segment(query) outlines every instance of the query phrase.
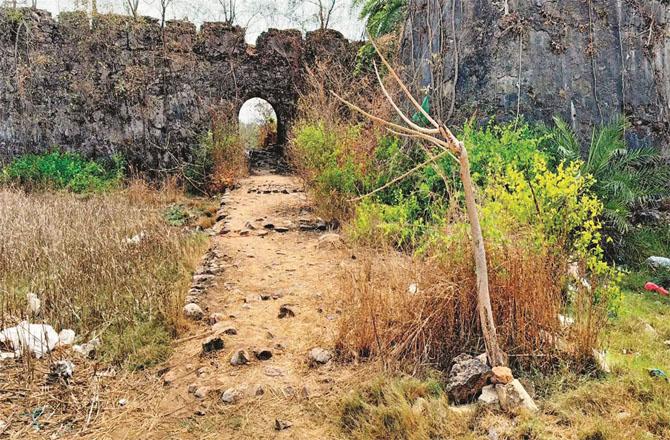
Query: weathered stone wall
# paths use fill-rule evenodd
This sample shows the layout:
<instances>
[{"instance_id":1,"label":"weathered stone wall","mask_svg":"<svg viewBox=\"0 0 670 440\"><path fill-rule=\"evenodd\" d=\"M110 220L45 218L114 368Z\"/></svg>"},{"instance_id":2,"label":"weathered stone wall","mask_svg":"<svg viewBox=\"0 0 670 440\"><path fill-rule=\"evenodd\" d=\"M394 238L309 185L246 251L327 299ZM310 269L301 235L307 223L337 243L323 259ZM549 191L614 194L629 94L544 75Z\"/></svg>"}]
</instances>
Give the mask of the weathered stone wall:
<instances>
[{"instance_id":1,"label":"weathered stone wall","mask_svg":"<svg viewBox=\"0 0 670 440\"><path fill-rule=\"evenodd\" d=\"M627 134L630 145L653 144L666 149L670 138L670 4L665 0L508 0L509 13L505 14L504 1L462 0L410 0L410 11L402 47L402 56L418 87L430 88L435 106L442 119L460 124L469 117L512 119L519 113L531 120L550 122L553 116L560 116L571 123L584 137L590 135L592 127L623 113L629 117L634 126Z\"/></svg>"},{"instance_id":2,"label":"weathered stone wall","mask_svg":"<svg viewBox=\"0 0 670 440\"><path fill-rule=\"evenodd\" d=\"M283 139L294 116L306 66L323 56L351 63L357 48L335 31L309 33L305 40L297 30L269 30L259 37L255 46L246 45L243 29L218 23L205 23L199 32L193 24L181 21L168 22L163 30L155 19L146 18L138 22L123 16L111 15L96 16L92 20L80 13L64 13L56 21L46 11L21 9L17 10L0 10L0 160L25 152L40 151L54 146L79 151L89 156L106 156L121 151L133 164L148 169L173 165L176 157L187 159L192 148L209 128L214 117L236 121L240 106L248 99L259 96L273 105L279 121L279 138ZM339 54L324 53L323 47L338 48Z\"/></svg>"}]
</instances>

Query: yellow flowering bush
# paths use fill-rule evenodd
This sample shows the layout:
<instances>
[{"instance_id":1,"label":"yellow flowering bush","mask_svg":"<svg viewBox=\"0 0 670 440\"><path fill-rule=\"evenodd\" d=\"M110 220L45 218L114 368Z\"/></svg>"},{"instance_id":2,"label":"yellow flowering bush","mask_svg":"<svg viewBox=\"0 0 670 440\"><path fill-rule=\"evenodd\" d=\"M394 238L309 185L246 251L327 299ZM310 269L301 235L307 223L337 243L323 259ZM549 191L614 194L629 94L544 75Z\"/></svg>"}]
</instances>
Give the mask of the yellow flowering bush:
<instances>
[{"instance_id":1,"label":"yellow flowering bush","mask_svg":"<svg viewBox=\"0 0 670 440\"><path fill-rule=\"evenodd\" d=\"M492 240L510 236L509 232L521 224L530 226L538 246L548 246L557 254L564 253L569 260L576 261L588 279L591 300L596 304L603 304L603 299L610 310L616 307L620 296L619 283L621 279L620 272L604 260L600 219L603 212L603 203L589 190L594 182L592 176L582 174L582 164L577 161L559 164L555 171L549 168L545 156L536 152L529 167L523 170L512 164L498 167L492 174L490 183L485 190L486 200L483 207L483 213L485 229Z\"/></svg>"}]
</instances>

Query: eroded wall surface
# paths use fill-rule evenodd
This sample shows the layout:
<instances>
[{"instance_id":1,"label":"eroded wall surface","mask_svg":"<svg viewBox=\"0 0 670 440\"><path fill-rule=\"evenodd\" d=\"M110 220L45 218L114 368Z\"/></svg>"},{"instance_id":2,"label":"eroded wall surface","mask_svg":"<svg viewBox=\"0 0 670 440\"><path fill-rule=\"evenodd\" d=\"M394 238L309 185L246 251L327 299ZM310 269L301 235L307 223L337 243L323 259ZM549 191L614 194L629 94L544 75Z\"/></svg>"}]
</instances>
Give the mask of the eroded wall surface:
<instances>
[{"instance_id":1,"label":"eroded wall surface","mask_svg":"<svg viewBox=\"0 0 670 440\"><path fill-rule=\"evenodd\" d=\"M335 31L319 31L307 34L305 39L298 30L269 30L259 37L255 46L246 44L244 30L219 23L205 23L198 31L193 24L182 21L168 21L163 29L156 20L150 18L134 21L125 16L103 15L91 19L80 13L64 13L54 20L48 12L28 9L0 10L0 160L25 152L41 151L56 146L96 157L122 152L135 166L147 169L159 169L175 163L175 158L187 159L192 148L210 128L212 121L221 118L236 122L239 109L246 99L260 97L272 104L279 119L279 138L283 138L296 112L297 100L304 80L305 68L323 56L345 63L353 63L357 47Z\"/></svg>"},{"instance_id":2,"label":"eroded wall surface","mask_svg":"<svg viewBox=\"0 0 670 440\"><path fill-rule=\"evenodd\" d=\"M626 134L631 145L652 144L667 149L670 130L670 5L667 1L647 0L529 0L490 1L476 0L410 0L410 11L402 45L402 57L417 87L431 94L436 112L445 120L460 124L470 117L512 119L521 114L534 121L551 122L552 117L559 116L568 121L587 139L593 127L624 113L634 125Z\"/></svg>"}]
</instances>

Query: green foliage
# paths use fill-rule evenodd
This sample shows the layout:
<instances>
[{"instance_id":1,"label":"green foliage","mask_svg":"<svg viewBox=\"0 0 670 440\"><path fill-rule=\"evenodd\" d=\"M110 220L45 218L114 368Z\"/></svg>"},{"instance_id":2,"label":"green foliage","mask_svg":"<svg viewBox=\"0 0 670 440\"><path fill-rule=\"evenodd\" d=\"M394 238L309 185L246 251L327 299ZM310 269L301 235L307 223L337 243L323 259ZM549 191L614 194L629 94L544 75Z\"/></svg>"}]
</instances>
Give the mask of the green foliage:
<instances>
[{"instance_id":1,"label":"green foliage","mask_svg":"<svg viewBox=\"0 0 670 440\"><path fill-rule=\"evenodd\" d=\"M207 132L201 139L199 144L193 149L191 158L183 171L188 190L192 193L203 194L222 191L229 187L233 186L238 178L246 174L248 166L244 149L244 143L236 127L232 124L223 122L218 124L215 129Z\"/></svg>"},{"instance_id":2,"label":"green foliage","mask_svg":"<svg viewBox=\"0 0 670 440\"><path fill-rule=\"evenodd\" d=\"M165 325L155 321L145 322L139 320L129 325L125 325L123 329L114 329L109 331L104 338L102 358L117 365L123 365L132 371L145 369L156 365L166 360L171 352L171 337Z\"/></svg>"},{"instance_id":3,"label":"green foliage","mask_svg":"<svg viewBox=\"0 0 670 440\"><path fill-rule=\"evenodd\" d=\"M520 170L518 165L509 164L492 173L486 192L487 197L483 207L484 221L488 233L496 234L501 239L519 224L531 226L539 244L547 245L582 262L596 291L595 296L603 299L614 308L620 296L619 285L621 274L605 262L602 241L600 217L603 211L603 203L590 191L594 180L588 175L581 174L582 165L579 161L558 165L555 171L548 168L547 159L537 151L525 172ZM507 221L513 219L512 224Z\"/></svg>"},{"instance_id":4,"label":"green foliage","mask_svg":"<svg viewBox=\"0 0 670 440\"><path fill-rule=\"evenodd\" d=\"M353 5L356 7L362 7L360 14L360 18L366 22L366 30L375 38L394 32L401 26L405 19L407 12L407 0L354 0Z\"/></svg>"},{"instance_id":5,"label":"green foliage","mask_svg":"<svg viewBox=\"0 0 670 440\"><path fill-rule=\"evenodd\" d=\"M620 252L633 229L632 213L634 208L651 204L670 194L670 168L655 148L627 148L623 134L627 128L626 119L618 119L611 124L601 127L594 132L581 168L582 173L592 175L595 181L592 188L595 193L604 203L603 217L607 234L613 240L611 248L614 258L626 259ZM553 132L553 140L550 151L557 162L567 160L572 162L581 158L581 146L575 135L565 122L559 119L555 119L556 126Z\"/></svg>"},{"instance_id":6,"label":"green foliage","mask_svg":"<svg viewBox=\"0 0 670 440\"><path fill-rule=\"evenodd\" d=\"M189 213L182 204L172 204L165 210L164 215L166 222L172 226L180 227L186 225L191 217Z\"/></svg>"},{"instance_id":7,"label":"green foliage","mask_svg":"<svg viewBox=\"0 0 670 440\"><path fill-rule=\"evenodd\" d=\"M124 162L120 156L113 156L110 165L106 167L102 163L84 159L80 154L55 151L44 154L28 154L17 158L3 168L0 177L0 181L5 184L18 185L30 190L39 189L66 189L77 193L105 191L119 186L123 178Z\"/></svg>"},{"instance_id":8,"label":"green foliage","mask_svg":"<svg viewBox=\"0 0 670 440\"><path fill-rule=\"evenodd\" d=\"M369 185L369 179L365 172L370 162L364 153L360 154L355 148L360 139L360 130L354 126L343 129L329 126L320 120L314 123L303 123L295 128L292 146L292 153L295 164L302 173L315 197L329 215L338 216L347 213L350 206L349 199L363 193Z\"/></svg>"}]
</instances>

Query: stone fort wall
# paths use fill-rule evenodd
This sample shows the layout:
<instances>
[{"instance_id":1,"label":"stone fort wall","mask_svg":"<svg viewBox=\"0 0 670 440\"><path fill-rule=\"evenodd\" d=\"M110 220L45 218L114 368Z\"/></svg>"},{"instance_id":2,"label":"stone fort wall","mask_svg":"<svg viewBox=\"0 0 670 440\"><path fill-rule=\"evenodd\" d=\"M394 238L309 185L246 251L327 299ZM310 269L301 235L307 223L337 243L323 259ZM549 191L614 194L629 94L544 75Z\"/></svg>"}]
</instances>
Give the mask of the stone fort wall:
<instances>
[{"instance_id":1,"label":"stone fort wall","mask_svg":"<svg viewBox=\"0 0 670 440\"><path fill-rule=\"evenodd\" d=\"M183 21L168 21L162 29L157 19L145 18L138 21L120 15L102 15L91 18L79 12L63 13L56 20L48 12L30 9L0 9L0 162L21 153L41 151L55 146L80 152L90 157L101 157L120 152L133 164L146 169L168 166L177 157L186 158L216 117L237 121L238 108L248 99L259 96L272 104L278 117L280 139L285 138L287 129L295 116L298 97L304 81L305 67L324 57L343 63L354 63L357 47L335 31L316 31L303 36L298 30L269 30L258 37L255 47L246 43L244 29L219 23L204 23L199 31L194 24Z\"/></svg>"}]
</instances>

